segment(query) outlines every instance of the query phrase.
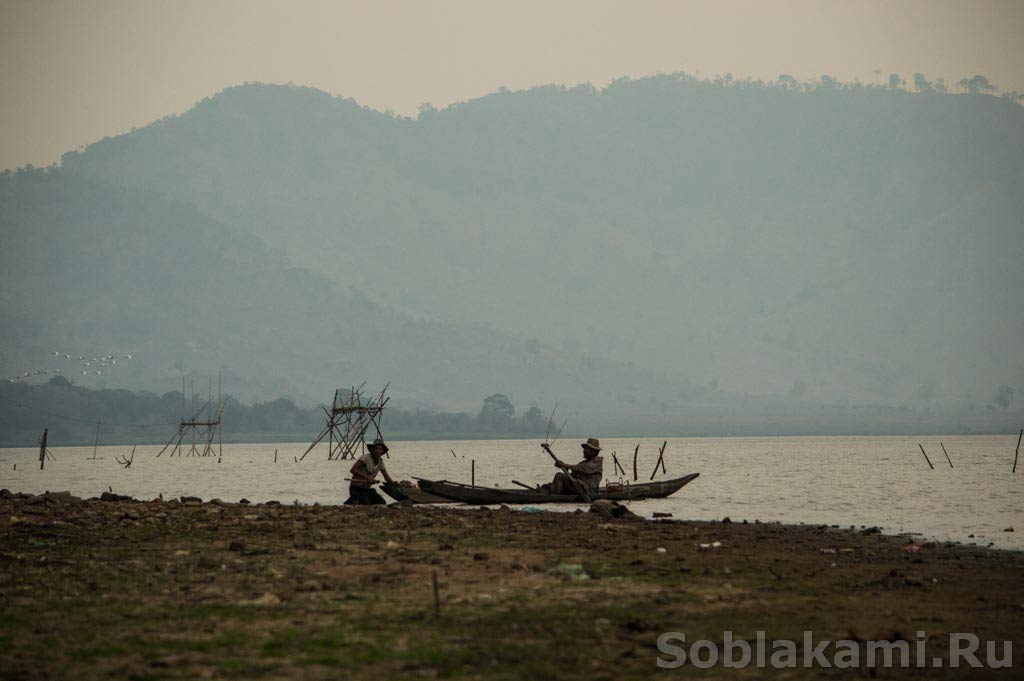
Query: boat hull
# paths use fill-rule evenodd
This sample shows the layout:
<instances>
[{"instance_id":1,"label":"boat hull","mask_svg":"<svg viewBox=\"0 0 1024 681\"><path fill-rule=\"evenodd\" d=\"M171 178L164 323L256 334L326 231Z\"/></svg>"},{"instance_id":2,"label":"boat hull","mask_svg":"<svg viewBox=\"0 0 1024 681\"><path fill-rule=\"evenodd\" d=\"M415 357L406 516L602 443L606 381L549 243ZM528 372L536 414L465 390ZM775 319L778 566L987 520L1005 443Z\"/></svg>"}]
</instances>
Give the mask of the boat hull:
<instances>
[{"instance_id":1,"label":"boat hull","mask_svg":"<svg viewBox=\"0 0 1024 681\"><path fill-rule=\"evenodd\" d=\"M384 483L380 488L383 492L396 501L401 502L407 501L416 504L452 503L451 500L429 493L415 486Z\"/></svg>"},{"instance_id":2,"label":"boat hull","mask_svg":"<svg viewBox=\"0 0 1024 681\"><path fill-rule=\"evenodd\" d=\"M575 495L554 494L536 490L519 490L491 488L467 485L445 481L421 480L419 484L422 491L445 500L471 504L489 505L494 504L535 504L558 503L580 503L580 498ZM624 485L620 488L600 488L595 499L625 501L668 497L699 476L698 472L678 478L653 482Z\"/></svg>"}]
</instances>

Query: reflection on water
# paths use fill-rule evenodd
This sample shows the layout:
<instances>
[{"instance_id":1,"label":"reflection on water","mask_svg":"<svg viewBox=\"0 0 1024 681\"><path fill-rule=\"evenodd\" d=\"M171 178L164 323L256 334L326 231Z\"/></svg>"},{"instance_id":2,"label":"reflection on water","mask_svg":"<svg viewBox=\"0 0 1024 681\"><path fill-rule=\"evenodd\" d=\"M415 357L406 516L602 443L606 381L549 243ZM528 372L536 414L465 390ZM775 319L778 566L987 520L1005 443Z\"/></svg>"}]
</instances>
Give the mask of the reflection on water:
<instances>
[{"instance_id":1,"label":"reflection on water","mask_svg":"<svg viewBox=\"0 0 1024 681\"><path fill-rule=\"evenodd\" d=\"M919 532L925 536L1024 549L1024 471L1010 475L1016 436L921 437L687 438L669 440L666 455L668 478L699 471L702 476L669 499L633 502L633 511L647 515L655 511L672 512L676 518L752 520L879 526L890 532ZM335 504L346 499L349 462L327 462L325 444L300 463L294 461L307 444L225 444L222 464L215 458L155 458L160 446L138 446L133 466L125 471L114 461L131 447L103 447L92 462L92 447L51 448L57 460L38 470L38 449L0 449L0 486L16 491L33 492L69 490L79 496L95 496L108 489L142 499L193 495L208 499L266 501ZM476 484L509 487L513 478L528 483L547 481L555 471L536 440L392 442L388 467L395 479L438 478L469 482L471 461L475 460ZM613 477L612 450L632 477L632 453L637 440L604 439L606 477ZM641 481L649 478L662 440L641 439L638 468ZM577 441L562 438L554 449L565 460L576 460L580 452ZM918 447L922 441L936 467L930 471ZM950 469L938 444L943 441L956 467ZM1016 533L1001 531L1015 525Z\"/></svg>"}]
</instances>

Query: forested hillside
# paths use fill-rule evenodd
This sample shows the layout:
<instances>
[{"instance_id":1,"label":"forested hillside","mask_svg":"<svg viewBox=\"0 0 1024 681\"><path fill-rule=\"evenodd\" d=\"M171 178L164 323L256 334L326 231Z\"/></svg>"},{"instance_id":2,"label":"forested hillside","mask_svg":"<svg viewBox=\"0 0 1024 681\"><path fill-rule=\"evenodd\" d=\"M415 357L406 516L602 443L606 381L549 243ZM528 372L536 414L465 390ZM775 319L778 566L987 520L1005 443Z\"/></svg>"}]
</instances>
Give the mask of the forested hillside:
<instances>
[{"instance_id":1,"label":"forested hillside","mask_svg":"<svg viewBox=\"0 0 1024 681\"><path fill-rule=\"evenodd\" d=\"M418 319L490 325L524 340L526 357L536 348L556 348L570 357L590 356L592 371L563 376L568 383L611 365L650 369L674 384L673 399L690 403L709 391L762 395L799 395L816 402L985 405L1000 384L1024 387L1024 322L1018 295L1024 288L1024 107L995 96L842 85L829 80L810 88L786 79L774 84L700 81L684 75L618 81L605 89L548 87L496 94L438 111L426 105L417 119L395 118L307 88L249 85L223 91L184 114L64 156L64 172L183 201L237 233L254 235L342 288ZM415 381L448 382L448 399L458 398L451 373L433 359ZM389 354L425 348L415 336L391 328ZM260 328L294 350L299 327L310 332L308 318L294 311L287 338ZM306 370L318 371L325 358L304 352ZM638 383L631 377L604 390L630 392ZM288 300L315 317L317 304Z\"/></svg>"},{"instance_id":2,"label":"forested hillside","mask_svg":"<svg viewBox=\"0 0 1024 681\"><path fill-rule=\"evenodd\" d=\"M190 403L188 394L183 404L181 391L169 391L159 395L152 392L120 389L94 389L74 384L61 375L42 383L0 382L0 446L32 446L38 444L42 431L47 428L50 446L101 443L165 444L175 432L182 413L197 413L202 421L217 411L216 403L207 408L206 393ZM485 398L474 412L445 412L423 409L388 408L380 422L386 438L477 437L537 437L546 430L546 417L538 407L518 409L504 394L494 394ZM228 394L223 397L221 437L225 442L283 440L291 442L311 441L324 427L324 414L319 406L299 405L290 399L282 397L246 404Z\"/></svg>"},{"instance_id":3,"label":"forested hillside","mask_svg":"<svg viewBox=\"0 0 1024 681\"><path fill-rule=\"evenodd\" d=\"M61 170L21 172L0 177L0 262L4 284L0 289L0 344L5 380L30 372L29 381L40 382L34 371L57 369L81 386L158 390L178 388L182 376L196 377L204 390L207 378L222 373L225 389L247 401L263 401L285 394L307 406L329 399L334 389L366 380L379 387L390 380L399 403L409 408L455 404L461 409L475 407L486 394L505 392L524 409L535 402L551 403L555 395L571 396L574 409L606 409L614 397L633 401L666 400L677 390L672 383L617 363L600 364L480 325L446 323L391 311L354 286L342 286L290 264L251 235L230 228L190 206L141 189L117 187ZM106 356L107 351L134 355L114 366L80 368L78 354Z\"/></svg>"}]
</instances>

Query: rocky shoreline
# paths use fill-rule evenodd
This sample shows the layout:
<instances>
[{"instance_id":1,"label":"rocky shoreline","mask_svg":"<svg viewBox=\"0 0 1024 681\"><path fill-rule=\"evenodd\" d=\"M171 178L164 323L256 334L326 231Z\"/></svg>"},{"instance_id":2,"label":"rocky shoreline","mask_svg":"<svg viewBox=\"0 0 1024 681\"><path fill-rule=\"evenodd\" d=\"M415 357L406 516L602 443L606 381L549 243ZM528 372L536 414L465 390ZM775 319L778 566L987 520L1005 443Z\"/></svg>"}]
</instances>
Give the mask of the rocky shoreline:
<instances>
[{"instance_id":1,"label":"rocky shoreline","mask_svg":"<svg viewBox=\"0 0 1024 681\"><path fill-rule=\"evenodd\" d=\"M591 514L411 506L359 507L232 503L194 498L138 501L111 492L87 501L65 493L15 494L0 490L0 605L2 609L0 678L340 678L374 678L397 676L495 678L647 678L656 673L657 637L667 631L685 632L689 639L722 640L724 630L749 638L757 631L797 641L807 629L821 639L909 641L926 631L930 655L944 654L949 632L973 632L983 640L1012 640L1024 630L1024 554L948 543L920 543L867 530L738 522L699 522L668 518L645 520L612 506ZM1007 669L916 670L918 678L955 676L1003 678ZM768 670L767 675L817 676L823 670ZM699 671L705 678L730 678L735 671L719 667ZM1024 664L1020 644L1013 651L1015 668ZM871 672L883 678L901 671L878 669Z\"/></svg>"}]
</instances>

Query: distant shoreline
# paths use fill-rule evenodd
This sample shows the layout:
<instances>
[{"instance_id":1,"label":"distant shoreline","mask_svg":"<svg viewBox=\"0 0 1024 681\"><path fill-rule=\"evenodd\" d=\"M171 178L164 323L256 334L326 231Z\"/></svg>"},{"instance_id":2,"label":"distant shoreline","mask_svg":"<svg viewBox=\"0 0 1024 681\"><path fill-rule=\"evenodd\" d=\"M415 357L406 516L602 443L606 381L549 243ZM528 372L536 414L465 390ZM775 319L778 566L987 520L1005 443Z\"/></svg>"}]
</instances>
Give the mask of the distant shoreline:
<instances>
[{"instance_id":1,"label":"distant shoreline","mask_svg":"<svg viewBox=\"0 0 1024 681\"><path fill-rule=\"evenodd\" d=\"M628 439L775 438L834 438L909 437L1000 437L1017 436L1018 430L964 431L921 431L893 429L887 432L870 431L858 432L821 432L803 431L781 432L757 431L746 432L702 431L668 434L660 432L636 433L621 433L597 432L599 437ZM507 440L543 440L542 436L529 433L431 433L398 432L384 434L389 442ZM254 434L224 434L223 445L309 444L316 433L258 433ZM163 445L167 439L153 438L118 438L109 440L99 440L99 447ZM0 450L38 448L38 441L0 441ZM51 440L48 446L52 449L90 447L95 443L91 440L57 442ZM586 437L591 433L563 433L561 437L575 439Z\"/></svg>"}]
</instances>

